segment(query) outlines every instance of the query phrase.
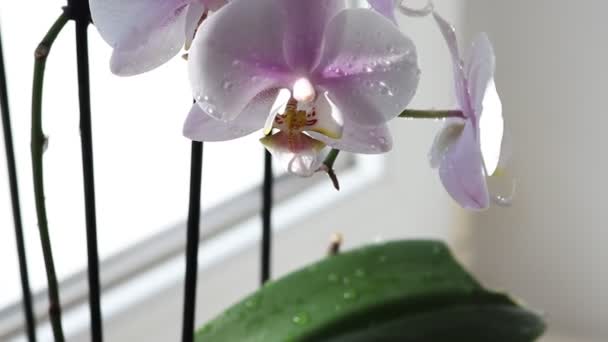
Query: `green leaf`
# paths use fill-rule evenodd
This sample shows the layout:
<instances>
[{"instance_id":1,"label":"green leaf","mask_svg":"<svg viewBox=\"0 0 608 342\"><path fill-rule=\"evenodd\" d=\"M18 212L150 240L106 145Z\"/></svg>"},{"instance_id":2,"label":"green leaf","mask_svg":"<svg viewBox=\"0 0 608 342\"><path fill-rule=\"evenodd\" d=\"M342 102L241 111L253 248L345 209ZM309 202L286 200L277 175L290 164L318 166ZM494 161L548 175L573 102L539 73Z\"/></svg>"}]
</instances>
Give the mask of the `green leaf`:
<instances>
[{"instance_id":1,"label":"green leaf","mask_svg":"<svg viewBox=\"0 0 608 342\"><path fill-rule=\"evenodd\" d=\"M219 341L427 341L508 342L533 341L543 333L545 326L540 317L518 305L505 295L485 290L457 263L443 243L432 241L399 241L366 247L331 257L270 283L206 325L196 335L196 342Z\"/></svg>"}]
</instances>

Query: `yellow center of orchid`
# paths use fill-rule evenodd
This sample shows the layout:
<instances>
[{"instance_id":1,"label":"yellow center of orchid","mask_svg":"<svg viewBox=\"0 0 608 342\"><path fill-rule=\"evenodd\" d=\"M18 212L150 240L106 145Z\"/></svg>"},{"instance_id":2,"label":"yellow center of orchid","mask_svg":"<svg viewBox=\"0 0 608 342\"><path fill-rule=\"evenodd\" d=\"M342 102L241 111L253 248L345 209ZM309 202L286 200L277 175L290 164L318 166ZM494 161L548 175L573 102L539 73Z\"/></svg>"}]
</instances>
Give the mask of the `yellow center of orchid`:
<instances>
[{"instance_id":1,"label":"yellow center of orchid","mask_svg":"<svg viewBox=\"0 0 608 342\"><path fill-rule=\"evenodd\" d=\"M298 102L295 98L291 98L287 104L284 113L280 114L275 117L275 127L281 130L286 136L288 145L290 150L296 150L303 131L309 129L317 124L316 111L314 108L309 112L305 110L298 110ZM317 147L321 148L325 145L321 142L317 142Z\"/></svg>"}]
</instances>

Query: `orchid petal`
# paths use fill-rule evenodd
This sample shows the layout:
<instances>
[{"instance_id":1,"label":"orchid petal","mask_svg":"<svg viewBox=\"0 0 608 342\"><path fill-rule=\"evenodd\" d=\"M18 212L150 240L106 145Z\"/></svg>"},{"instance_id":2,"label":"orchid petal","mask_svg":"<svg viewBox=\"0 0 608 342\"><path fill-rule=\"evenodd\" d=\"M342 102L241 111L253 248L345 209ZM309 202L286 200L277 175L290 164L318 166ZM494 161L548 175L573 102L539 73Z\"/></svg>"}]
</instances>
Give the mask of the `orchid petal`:
<instances>
[{"instance_id":1,"label":"orchid petal","mask_svg":"<svg viewBox=\"0 0 608 342\"><path fill-rule=\"evenodd\" d=\"M278 1L274 0L275 6L281 7L281 18L285 21L284 30L284 51L288 64L295 70L306 72L310 71L316 63L319 56L322 45L323 35L327 25L334 16L346 7L345 1L341 0L284 0Z\"/></svg>"},{"instance_id":2,"label":"orchid petal","mask_svg":"<svg viewBox=\"0 0 608 342\"><path fill-rule=\"evenodd\" d=\"M396 23L395 12L395 0L367 0L372 8L390 20L394 23Z\"/></svg>"},{"instance_id":3,"label":"orchid petal","mask_svg":"<svg viewBox=\"0 0 608 342\"><path fill-rule=\"evenodd\" d=\"M360 125L350 119L344 123L342 137L339 139L333 139L319 133L313 132L307 132L315 139L321 141L331 147L342 151L361 154L378 154L385 153L391 150L393 142L388 126L385 123L375 127L364 126Z\"/></svg>"},{"instance_id":4,"label":"orchid petal","mask_svg":"<svg viewBox=\"0 0 608 342\"><path fill-rule=\"evenodd\" d=\"M265 147L270 151L273 156L279 160L280 164L285 165L288 172L299 176L306 177L312 176L321 165L323 161L321 153L325 145L321 142L301 133L293 135L289 135L281 131L271 136L264 137L260 140Z\"/></svg>"},{"instance_id":5,"label":"orchid petal","mask_svg":"<svg viewBox=\"0 0 608 342\"><path fill-rule=\"evenodd\" d=\"M155 0L90 0L92 18L103 39L115 49L111 61L111 71L118 75L125 76L139 74L153 69L163 64L176 55L181 49L185 42L184 29L188 0L173 0L169 1Z\"/></svg>"},{"instance_id":6,"label":"orchid petal","mask_svg":"<svg viewBox=\"0 0 608 342\"><path fill-rule=\"evenodd\" d=\"M491 43L487 35L482 33L475 39L468 58L465 70L468 78L468 91L470 95L471 103L475 117L479 122L479 137L482 154L487 174L492 175L498 166L501 153L501 144L503 139L504 127L504 122L502 114L502 106L501 101L497 92L494 80L495 64L495 57Z\"/></svg>"},{"instance_id":7,"label":"orchid petal","mask_svg":"<svg viewBox=\"0 0 608 342\"><path fill-rule=\"evenodd\" d=\"M461 135L464 128L464 122L461 120L455 119L453 120L448 120L440 132L435 138L433 145L429 154L429 161L432 168L439 168L443 159L445 158L446 154L449 150L450 146L454 145Z\"/></svg>"},{"instance_id":8,"label":"orchid petal","mask_svg":"<svg viewBox=\"0 0 608 342\"><path fill-rule=\"evenodd\" d=\"M197 0L203 3L208 10L213 11L217 11L227 3L227 0Z\"/></svg>"},{"instance_id":9,"label":"orchid petal","mask_svg":"<svg viewBox=\"0 0 608 342\"><path fill-rule=\"evenodd\" d=\"M207 10L206 6L201 2L195 1L190 4L186 17L185 30L186 39L185 44L185 48L187 51L190 47L194 38L196 32Z\"/></svg>"},{"instance_id":10,"label":"orchid petal","mask_svg":"<svg viewBox=\"0 0 608 342\"><path fill-rule=\"evenodd\" d=\"M192 45L189 58L189 74L194 97L208 114L218 119L229 120L237 117L254 97L266 89L290 87L289 81L286 77L288 69L283 52L283 33L285 29L281 12L275 0L258 0L256 1L232 1L206 20L197 33Z\"/></svg>"},{"instance_id":11,"label":"orchid petal","mask_svg":"<svg viewBox=\"0 0 608 342\"><path fill-rule=\"evenodd\" d=\"M244 122L240 120L235 120L227 122L213 118L207 114L196 104L193 105L184 125L183 132L184 136L194 141L205 141L209 142L220 141L224 141L238 138L253 132L259 128L248 121Z\"/></svg>"},{"instance_id":12,"label":"orchid petal","mask_svg":"<svg viewBox=\"0 0 608 342\"><path fill-rule=\"evenodd\" d=\"M272 131L275 124L275 120L276 116L285 112L288 103L291 98L291 93L288 89L284 88L279 91L273 104L272 104L270 112L268 116L264 125L264 135L269 135Z\"/></svg>"},{"instance_id":13,"label":"orchid petal","mask_svg":"<svg viewBox=\"0 0 608 342\"><path fill-rule=\"evenodd\" d=\"M472 124L467 124L458 140L451 145L441 162L439 172L442 183L450 195L463 207L469 209L480 210L488 208L489 204L489 196L478 143L475 138L475 129Z\"/></svg>"},{"instance_id":14,"label":"orchid petal","mask_svg":"<svg viewBox=\"0 0 608 342\"><path fill-rule=\"evenodd\" d=\"M494 79L495 67L495 54L491 43L486 33L480 33L475 38L472 45L467 54L466 62L464 71L468 82L468 91L472 101L472 105L477 115L481 115L482 102L488 86Z\"/></svg>"},{"instance_id":15,"label":"orchid petal","mask_svg":"<svg viewBox=\"0 0 608 342\"><path fill-rule=\"evenodd\" d=\"M327 27L321 59L315 70L315 82L330 93L334 101L343 113L362 126L377 126L395 117L405 109L414 95L419 81L419 73L416 49L412 41L401 33L397 27L375 12L364 9L349 9L343 11L333 18Z\"/></svg>"},{"instance_id":16,"label":"orchid petal","mask_svg":"<svg viewBox=\"0 0 608 342\"><path fill-rule=\"evenodd\" d=\"M494 174L487 178L488 186L494 204L505 207L511 206L517 193L517 182L510 164L512 158L513 150L512 137L506 132L501 147L501 154L498 166Z\"/></svg>"},{"instance_id":17,"label":"orchid petal","mask_svg":"<svg viewBox=\"0 0 608 342\"><path fill-rule=\"evenodd\" d=\"M277 95L278 90L272 90L258 95L250 102L238 118L230 121L224 121L216 119L205 113L197 103L193 105L184 125L183 134L188 138L195 141L224 141L238 138L249 134L262 128L262 125Z\"/></svg>"},{"instance_id":18,"label":"orchid petal","mask_svg":"<svg viewBox=\"0 0 608 342\"><path fill-rule=\"evenodd\" d=\"M487 86L482 105L483 109L479 123L479 141L485 168L488 175L492 175L498 167L501 154L501 145L503 140L504 128L504 122L502 114L502 107L493 79Z\"/></svg>"},{"instance_id":19,"label":"orchid petal","mask_svg":"<svg viewBox=\"0 0 608 342\"><path fill-rule=\"evenodd\" d=\"M463 111L465 117L469 117L472 111L466 81L463 63L461 59L456 36L455 28L442 17L438 13L434 12L433 15L436 22L446 42L453 61L453 66L455 90L458 103Z\"/></svg>"},{"instance_id":20,"label":"orchid petal","mask_svg":"<svg viewBox=\"0 0 608 342\"><path fill-rule=\"evenodd\" d=\"M319 96L315 102L314 107L315 109L313 113L308 114L310 118L314 123L307 126L305 130L308 132L317 132L333 139L338 139L342 137L343 129L343 119L342 114L340 111L328 96L327 91L321 96Z\"/></svg>"}]
</instances>

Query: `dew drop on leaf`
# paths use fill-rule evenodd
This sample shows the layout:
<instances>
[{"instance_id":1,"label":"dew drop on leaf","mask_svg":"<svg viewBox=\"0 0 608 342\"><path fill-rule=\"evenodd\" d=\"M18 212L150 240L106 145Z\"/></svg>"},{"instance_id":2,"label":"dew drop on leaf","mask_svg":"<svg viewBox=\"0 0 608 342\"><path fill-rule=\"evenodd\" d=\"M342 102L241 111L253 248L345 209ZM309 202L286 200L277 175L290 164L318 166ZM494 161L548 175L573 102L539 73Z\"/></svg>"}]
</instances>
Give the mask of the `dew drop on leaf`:
<instances>
[{"instance_id":1,"label":"dew drop on leaf","mask_svg":"<svg viewBox=\"0 0 608 342\"><path fill-rule=\"evenodd\" d=\"M297 325L305 325L309 323L310 319L310 317L308 313L304 312L300 312L292 317L292 323L296 324Z\"/></svg>"}]
</instances>

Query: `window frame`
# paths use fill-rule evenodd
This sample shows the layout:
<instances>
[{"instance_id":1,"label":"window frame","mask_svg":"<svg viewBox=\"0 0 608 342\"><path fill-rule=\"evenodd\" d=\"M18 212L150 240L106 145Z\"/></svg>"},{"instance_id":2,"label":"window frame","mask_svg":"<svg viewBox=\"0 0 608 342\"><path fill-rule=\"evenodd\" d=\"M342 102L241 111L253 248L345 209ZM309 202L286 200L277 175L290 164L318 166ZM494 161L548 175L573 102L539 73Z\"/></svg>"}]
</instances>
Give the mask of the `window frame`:
<instances>
[{"instance_id":1,"label":"window frame","mask_svg":"<svg viewBox=\"0 0 608 342\"><path fill-rule=\"evenodd\" d=\"M294 205L304 210L299 210L298 215L310 215L316 206L340 200L379 179L384 163L378 162L377 157L370 160L366 157L343 153L336 164L336 170L342 183L351 183L347 190L336 192L325 174L318 174L311 178L303 179L286 174L276 177L274 194L275 202L275 232L289 227L290 222L297 217L277 217L286 207ZM186 222L185 218L181 223L174 225L159 233L137 243L127 250L102 260L100 264L100 273L102 291L105 299L112 292L121 292L123 288L136 285L138 279L155 272L168 264L177 263L181 265L185 248ZM246 226L259 225L259 214L261 210L262 200L259 187L252 187L234 198L202 212L201 217L201 251L232 234ZM88 326L88 316L86 309L88 302L88 286L86 269L81 271L61 281L59 285L64 319L77 322L73 324L65 324L66 333L75 332ZM14 340L26 333L20 300L0 310L0 340ZM48 294L46 289L33 294L34 311L39 333L50 332L48 317ZM237 238L241 242L225 251L217 251L216 262L220 262L224 255L238 253L243 246L258 243L255 234ZM130 304L127 298L112 301L113 311L127 309ZM310 196L316 199L314 207L304 208L311 203ZM150 292L154 290L141 288L142 292ZM104 316L110 314L104 310Z\"/></svg>"}]
</instances>

